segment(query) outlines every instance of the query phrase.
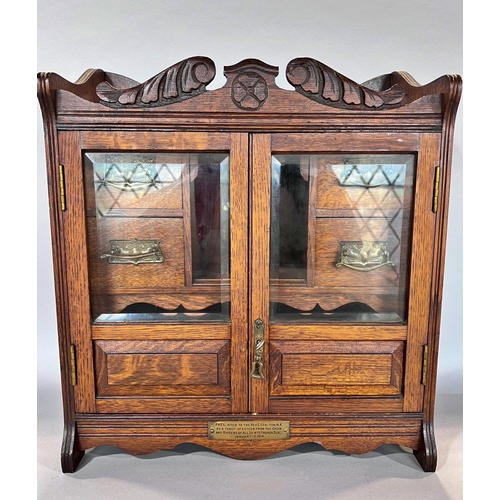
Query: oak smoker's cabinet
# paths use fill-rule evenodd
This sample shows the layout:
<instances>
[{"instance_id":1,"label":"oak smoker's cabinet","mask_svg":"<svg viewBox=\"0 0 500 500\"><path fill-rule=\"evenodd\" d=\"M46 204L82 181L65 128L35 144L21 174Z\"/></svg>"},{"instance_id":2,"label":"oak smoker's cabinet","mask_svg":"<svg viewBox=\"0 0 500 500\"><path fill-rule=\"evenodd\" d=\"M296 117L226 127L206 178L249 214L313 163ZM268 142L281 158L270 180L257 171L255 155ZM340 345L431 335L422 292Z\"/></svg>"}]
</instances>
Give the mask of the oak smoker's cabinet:
<instances>
[{"instance_id":1,"label":"oak smoker's cabinet","mask_svg":"<svg viewBox=\"0 0 500 500\"><path fill-rule=\"evenodd\" d=\"M433 416L453 130L461 92L461 77L450 74L422 87L404 72L386 74L360 85L314 59L302 58L289 62L285 75L295 91L278 88L275 81L279 69L252 58L225 68L226 85L216 90L205 90L215 75L215 64L206 57L193 57L175 64L142 84L117 74L90 69L74 84L53 73L38 74L38 93L45 129L64 410L62 470L73 473L87 448L109 444L138 455L192 442L234 458L254 460L309 441L350 453L365 453L387 443L412 448L424 471L435 471L436 457Z\"/></svg>"}]
</instances>

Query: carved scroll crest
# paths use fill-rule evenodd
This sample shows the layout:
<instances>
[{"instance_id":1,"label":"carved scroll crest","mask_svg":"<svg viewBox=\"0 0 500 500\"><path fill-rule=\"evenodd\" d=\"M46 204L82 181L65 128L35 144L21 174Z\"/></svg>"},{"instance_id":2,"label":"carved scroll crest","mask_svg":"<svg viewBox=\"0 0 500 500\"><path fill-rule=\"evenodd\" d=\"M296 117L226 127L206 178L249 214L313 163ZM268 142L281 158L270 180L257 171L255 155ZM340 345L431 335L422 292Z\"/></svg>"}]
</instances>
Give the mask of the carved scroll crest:
<instances>
[{"instance_id":1,"label":"carved scroll crest","mask_svg":"<svg viewBox=\"0 0 500 500\"><path fill-rule=\"evenodd\" d=\"M166 105L192 98L204 92L207 86L215 76L215 64L211 59L203 57L194 57L182 61L170 67L143 83L127 89L117 89L107 82L102 82L97 86L96 91L101 100L102 104L114 107L153 107Z\"/></svg>"},{"instance_id":2,"label":"carved scroll crest","mask_svg":"<svg viewBox=\"0 0 500 500\"><path fill-rule=\"evenodd\" d=\"M287 65L286 74L289 83L294 86L296 91L309 98L319 103L334 107L350 108L354 106L358 107L379 108L385 105L392 106L400 104L405 96L405 91L397 84L386 90L376 91L365 86L361 85L338 73L315 59L307 58L298 58L293 60Z\"/></svg>"}]
</instances>

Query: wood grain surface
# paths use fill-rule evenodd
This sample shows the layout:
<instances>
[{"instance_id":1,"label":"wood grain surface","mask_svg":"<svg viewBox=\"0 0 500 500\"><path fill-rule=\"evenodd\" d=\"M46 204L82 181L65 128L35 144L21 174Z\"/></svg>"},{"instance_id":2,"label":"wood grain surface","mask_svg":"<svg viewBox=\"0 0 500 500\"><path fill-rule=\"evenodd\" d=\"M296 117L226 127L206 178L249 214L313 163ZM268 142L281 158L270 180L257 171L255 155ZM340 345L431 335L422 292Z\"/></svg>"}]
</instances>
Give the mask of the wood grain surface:
<instances>
[{"instance_id":1,"label":"wood grain surface","mask_svg":"<svg viewBox=\"0 0 500 500\"><path fill-rule=\"evenodd\" d=\"M364 453L390 442L411 447L424 471L436 471L437 457L433 418L454 122L461 95L462 77L448 74L421 86L406 72L394 72L360 85L319 61L305 57L291 61L285 71L293 90L280 89L274 82L280 69L253 58L225 68L226 84L218 90L205 89L216 73L213 61L196 56L173 65L142 83L104 70L88 70L74 84L54 73L39 73L37 91L44 121L64 416L61 464L64 472L75 472L86 448L109 444L137 454L172 448L183 442L197 443L234 458L253 459L268 456L301 443L312 442L351 453ZM306 271L300 279L270 280L271 156L278 154L311 155L311 167L300 166L308 184ZM196 276L201 260L195 260L191 180L196 174L183 166L207 153L229 155L229 276ZM110 193L96 197L91 157L108 153L165 155L183 167L177 179L144 197L127 192L120 201ZM323 156L354 157L395 154L414 158L414 168L408 170L404 188L378 188L363 198L341 186ZM282 419L290 423L289 440L212 440L207 433L208 421ZM341 241L387 240L394 264L363 273L335 265ZM157 239L166 260L162 264L117 265L100 258L109 250L110 240ZM104 321L101 316L122 313L126 306L140 304L182 312L166 321ZM395 321L328 321L333 309L354 303L370 307L377 313L394 313ZM303 312L284 322L270 314L271 301ZM226 303L231 313L203 319L196 311ZM257 350L255 320L263 321L263 345ZM250 365L261 361L263 378L250 377ZM426 386L422 383L424 346L428 347ZM110 209L102 221L96 216L100 201ZM442 174L439 189L435 190L437 166ZM321 317L307 314L319 306Z\"/></svg>"}]
</instances>

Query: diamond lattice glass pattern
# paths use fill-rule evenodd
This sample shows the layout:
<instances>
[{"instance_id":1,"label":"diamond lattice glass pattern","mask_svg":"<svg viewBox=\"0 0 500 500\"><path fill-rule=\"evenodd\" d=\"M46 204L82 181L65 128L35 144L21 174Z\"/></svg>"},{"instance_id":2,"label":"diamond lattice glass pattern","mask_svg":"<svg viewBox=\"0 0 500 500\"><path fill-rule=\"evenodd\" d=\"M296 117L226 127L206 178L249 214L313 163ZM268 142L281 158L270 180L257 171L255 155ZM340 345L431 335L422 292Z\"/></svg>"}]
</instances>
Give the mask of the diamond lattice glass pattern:
<instances>
[{"instance_id":1,"label":"diamond lattice glass pattern","mask_svg":"<svg viewBox=\"0 0 500 500\"><path fill-rule=\"evenodd\" d=\"M155 157L139 156L136 163L128 163L131 159L122 158L117 154L112 156L112 161L106 161L107 158L95 158L94 169L94 179L97 204L96 208L100 214L104 216L108 215L114 210L122 208L130 208L130 203L134 198L138 200L144 198L149 194L167 188L174 183L179 183L184 163L157 163Z\"/></svg>"}]
</instances>

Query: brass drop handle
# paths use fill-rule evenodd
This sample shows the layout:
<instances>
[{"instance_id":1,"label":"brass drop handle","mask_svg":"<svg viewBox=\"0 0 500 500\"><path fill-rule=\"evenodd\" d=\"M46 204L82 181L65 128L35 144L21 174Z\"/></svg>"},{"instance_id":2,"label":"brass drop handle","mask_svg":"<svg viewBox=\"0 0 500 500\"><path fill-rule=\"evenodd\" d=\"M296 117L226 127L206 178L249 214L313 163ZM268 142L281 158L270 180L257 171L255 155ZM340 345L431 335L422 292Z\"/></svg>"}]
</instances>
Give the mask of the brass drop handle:
<instances>
[{"instance_id":1,"label":"brass drop handle","mask_svg":"<svg viewBox=\"0 0 500 500\"><path fill-rule=\"evenodd\" d=\"M253 360L250 374L252 378L260 379L264 379L263 367L263 363L264 337L264 325L262 320L259 317L254 323L254 362Z\"/></svg>"},{"instance_id":2,"label":"brass drop handle","mask_svg":"<svg viewBox=\"0 0 500 500\"><path fill-rule=\"evenodd\" d=\"M116 263L123 264L129 263L135 265L146 263L159 263L164 262L164 257L159 246L161 240L140 240L134 239L132 240L110 240L110 244L111 248L109 252L100 255L101 260L107 258L109 263L116 264Z\"/></svg>"}]
</instances>

